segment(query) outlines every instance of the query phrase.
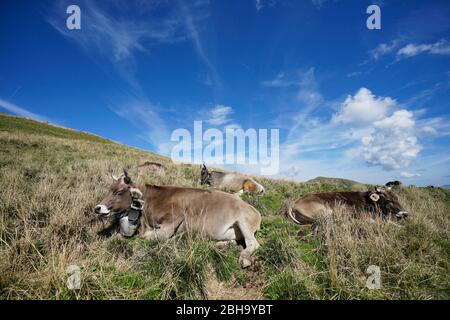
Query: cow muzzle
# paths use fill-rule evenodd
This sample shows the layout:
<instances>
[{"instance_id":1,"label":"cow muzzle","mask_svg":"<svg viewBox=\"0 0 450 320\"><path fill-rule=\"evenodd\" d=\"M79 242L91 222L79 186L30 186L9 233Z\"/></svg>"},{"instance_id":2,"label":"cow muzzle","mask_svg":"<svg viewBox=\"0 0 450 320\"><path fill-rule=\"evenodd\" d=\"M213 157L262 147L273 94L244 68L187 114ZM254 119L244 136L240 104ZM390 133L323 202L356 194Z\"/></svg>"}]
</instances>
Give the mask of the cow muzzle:
<instances>
[{"instance_id":1,"label":"cow muzzle","mask_svg":"<svg viewBox=\"0 0 450 320\"><path fill-rule=\"evenodd\" d=\"M403 219L407 218L409 214L407 214L409 213L405 211L401 211L397 213L396 216L397 219Z\"/></svg>"},{"instance_id":2,"label":"cow muzzle","mask_svg":"<svg viewBox=\"0 0 450 320\"><path fill-rule=\"evenodd\" d=\"M94 210L96 214L107 215L111 212L110 211L105 205L97 205Z\"/></svg>"}]
</instances>

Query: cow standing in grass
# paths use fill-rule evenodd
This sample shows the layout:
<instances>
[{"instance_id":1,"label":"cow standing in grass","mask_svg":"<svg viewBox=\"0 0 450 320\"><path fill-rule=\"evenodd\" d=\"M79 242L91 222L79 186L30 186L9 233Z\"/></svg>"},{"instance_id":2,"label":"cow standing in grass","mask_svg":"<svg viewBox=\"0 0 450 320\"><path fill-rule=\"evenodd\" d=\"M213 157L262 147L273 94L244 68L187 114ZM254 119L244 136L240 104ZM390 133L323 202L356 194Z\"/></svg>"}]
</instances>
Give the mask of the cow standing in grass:
<instances>
[{"instance_id":1,"label":"cow standing in grass","mask_svg":"<svg viewBox=\"0 0 450 320\"><path fill-rule=\"evenodd\" d=\"M333 192L310 194L296 200L288 205L284 213L289 219L298 224L312 224L321 218L331 214L339 204L352 208L355 213L369 212L374 213L381 213L383 219L388 218L393 218L396 220L407 218L408 214L400 203L397 196L392 192L390 188L380 187L376 187L375 191L359 192Z\"/></svg>"},{"instance_id":2,"label":"cow standing in grass","mask_svg":"<svg viewBox=\"0 0 450 320\"><path fill-rule=\"evenodd\" d=\"M237 194L241 194L245 192L260 193L260 194L265 192L264 187L258 183L253 179L245 175L239 173L219 171L217 170L208 171L207 167L203 164L201 168L201 184L211 186L233 192Z\"/></svg>"},{"instance_id":3,"label":"cow standing in grass","mask_svg":"<svg viewBox=\"0 0 450 320\"><path fill-rule=\"evenodd\" d=\"M221 191L171 186L136 185L124 169L124 174L117 178L113 176L114 181L110 187L108 195L95 207L95 212L103 217L113 217L113 224L100 233L105 234L110 234L115 230L119 229L121 234L128 237L138 235L147 239L168 239L174 235L188 230L200 233L210 238L222 242L235 242L241 240L245 241L245 249L240 253L239 264L244 268L251 265L250 256L259 246L254 234L260 228L261 214L253 207L239 198Z\"/></svg>"}]
</instances>

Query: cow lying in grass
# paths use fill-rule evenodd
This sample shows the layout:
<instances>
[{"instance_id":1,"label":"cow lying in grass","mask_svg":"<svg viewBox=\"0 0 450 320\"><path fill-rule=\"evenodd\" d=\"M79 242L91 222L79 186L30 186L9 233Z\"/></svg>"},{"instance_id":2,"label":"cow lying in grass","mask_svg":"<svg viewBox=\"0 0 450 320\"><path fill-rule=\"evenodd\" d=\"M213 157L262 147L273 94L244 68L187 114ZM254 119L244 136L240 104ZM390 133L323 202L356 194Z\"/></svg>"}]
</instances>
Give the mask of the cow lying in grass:
<instances>
[{"instance_id":1,"label":"cow lying in grass","mask_svg":"<svg viewBox=\"0 0 450 320\"><path fill-rule=\"evenodd\" d=\"M112 217L113 224L100 232L104 235L109 235L118 229L123 236L129 237L137 235L147 239L166 239L187 230L201 233L214 240L225 242L245 241L245 249L240 253L239 264L244 268L251 264L250 256L259 246L254 233L260 228L261 214L253 207L239 198L220 191L171 186L136 185L124 169L124 174L117 178L112 176L114 180L107 195L95 208L95 213L103 217Z\"/></svg>"},{"instance_id":2,"label":"cow lying in grass","mask_svg":"<svg viewBox=\"0 0 450 320\"><path fill-rule=\"evenodd\" d=\"M216 188L223 189L239 194L242 194L243 192L264 193L265 191L264 187L258 183L253 179L245 175L239 173L219 171L217 170L208 171L207 167L203 163L201 173L201 185L207 185L212 186Z\"/></svg>"},{"instance_id":3,"label":"cow lying in grass","mask_svg":"<svg viewBox=\"0 0 450 320\"><path fill-rule=\"evenodd\" d=\"M388 218L393 218L396 220L407 218L408 214L400 203L397 196L388 188L382 187L376 187L375 191L359 192L333 192L310 194L296 200L288 205L284 214L295 223L300 224L312 224L321 218L332 213L337 205L344 205L354 209L353 212L358 213L364 212L381 213L383 219Z\"/></svg>"}]
</instances>

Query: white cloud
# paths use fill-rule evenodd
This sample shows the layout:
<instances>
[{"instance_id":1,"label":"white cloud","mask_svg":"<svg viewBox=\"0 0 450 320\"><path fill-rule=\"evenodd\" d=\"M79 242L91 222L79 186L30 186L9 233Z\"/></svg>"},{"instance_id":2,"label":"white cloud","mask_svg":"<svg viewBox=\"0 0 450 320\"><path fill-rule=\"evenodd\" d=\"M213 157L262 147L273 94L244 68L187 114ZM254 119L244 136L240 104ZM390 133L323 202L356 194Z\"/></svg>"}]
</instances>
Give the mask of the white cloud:
<instances>
[{"instance_id":1,"label":"white cloud","mask_svg":"<svg viewBox=\"0 0 450 320\"><path fill-rule=\"evenodd\" d=\"M389 170L396 169L408 166L418 155L422 148L418 142L417 134L423 132L417 128L413 113L406 110L400 110L393 112L398 105L396 101L389 97L377 97L368 89L361 87L354 96L349 95L339 106L338 110L328 122L324 119L312 118L308 115L302 121L302 129L295 132L289 132L287 140L283 143L281 148L284 161L290 163L301 157L308 157L311 152L316 153L334 155L333 158L341 156L346 162L353 163L359 159L372 166L380 166L384 169ZM433 122L421 120L419 124L426 124L424 134L433 134L438 121ZM292 128L298 124L294 116Z\"/></svg>"},{"instance_id":2,"label":"white cloud","mask_svg":"<svg viewBox=\"0 0 450 320\"><path fill-rule=\"evenodd\" d=\"M16 115L27 118L43 122L52 122L51 120L45 117L31 112L25 109L7 101L0 99L0 108L6 109L8 111Z\"/></svg>"},{"instance_id":3,"label":"white cloud","mask_svg":"<svg viewBox=\"0 0 450 320\"><path fill-rule=\"evenodd\" d=\"M397 38L389 43L382 43L380 44L374 49L369 52L371 56L374 60L378 60L380 57L385 55L391 52L398 46L399 42L399 41Z\"/></svg>"},{"instance_id":4,"label":"white cloud","mask_svg":"<svg viewBox=\"0 0 450 320\"><path fill-rule=\"evenodd\" d=\"M365 88L361 88L353 97L349 95L343 103L342 103L340 111L333 115L332 122L337 123L350 124L358 126L363 126L371 123L374 121L383 119L386 115L389 108L396 105L396 101L388 97L375 97L369 89Z\"/></svg>"},{"instance_id":5,"label":"white cloud","mask_svg":"<svg viewBox=\"0 0 450 320\"><path fill-rule=\"evenodd\" d=\"M373 123L374 129L372 134L361 139L363 146L361 155L368 164L375 165L379 165L388 170L401 168L409 165L411 161L415 159L422 148L419 144L415 132L415 123L412 113L406 110L400 110L393 113L393 115Z\"/></svg>"},{"instance_id":6,"label":"white cloud","mask_svg":"<svg viewBox=\"0 0 450 320\"><path fill-rule=\"evenodd\" d=\"M232 120L228 117L233 113L233 109L231 107L223 105L216 105L213 109L207 112L207 116L208 118L204 121L208 124L214 126L221 126L229 123Z\"/></svg>"},{"instance_id":7,"label":"white cloud","mask_svg":"<svg viewBox=\"0 0 450 320\"><path fill-rule=\"evenodd\" d=\"M421 174L417 173L413 173L404 171L400 173L400 176L404 178L408 178L406 179L417 177L421 177Z\"/></svg>"},{"instance_id":8,"label":"white cloud","mask_svg":"<svg viewBox=\"0 0 450 320\"><path fill-rule=\"evenodd\" d=\"M82 9L82 15L81 30L68 30L65 24L65 19L61 19L61 14L70 2L64 0L57 2L53 9L53 14L49 14L48 21L59 33L77 43L84 52L94 60L103 62L103 60L109 61L123 79L136 89L140 88L135 75L137 67L135 57L137 53L148 53L151 47L158 44L169 44L192 39L196 52L209 68L215 71L204 52L199 39L199 33L196 22L205 18L205 14L192 15L190 8L183 3L180 7L161 2L145 3L141 1L131 1L124 5L114 2L109 2L109 6L116 6L114 14L101 2L97 4L91 1L83 1L79 4ZM209 2L201 1L193 4L191 9L200 12ZM129 13L136 10L139 14L133 14L132 20ZM157 10L158 15L151 13Z\"/></svg>"},{"instance_id":9,"label":"white cloud","mask_svg":"<svg viewBox=\"0 0 450 320\"><path fill-rule=\"evenodd\" d=\"M263 86L272 87L295 89L295 95L290 103L292 108L294 108L299 111L294 115L292 117L294 124L289 128L288 140L293 139L297 136L297 132L301 126L303 126L307 117L323 102L323 98L319 90L315 75L315 68L311 67L305 71L301 70L297 70L294 74L287 75L284 73L279 73L274 80L261 82Z\"/></svg>"},{"instance_id":10,"label":"white cloud","mask_svg":"<svg viewBox=\"0 0 450 320\"><path fill-rule=\"evenodd\" d=\"M259 11L263 8L262 0L256 0L255 7L256 5L256 10Z\"/></svg>"},{"instance_id":11,"label":"white cloud","mask_svg":"<svg viewBox=\"0 0 450 320\"><path fill-rule=\"evenodd\" d=\"M221 81L215 67L205 52L201 41L200 36L199 30L195 22L195 17L191 12L189 8L184 2L180 2L181 8L183 12L185 25L194 44L194 47L198 55L208 69L212 78L211 80L217 85L221 85Z\"/></svg>"},{"instance_id":12,"label":"white cloud","mask_svg":"<svg viewBox=\"0 0 450 320\"><path fill-rule=\"evenodd\" d=\"M409 44L401 48L397 53L397 57L412 57L422 53L426 53L440 55L450 55L450 43L446 40L441 40L431 44Z\"/></svg>"},{"instance_id":13,"label":"white cloud","mask_svg":"<svg viewBox=\"0 0 450 320\"><path fill-rule=\"evenodd\" d=\"M106 10L100 8L90 1L82 6L82 23L80 31L71 31L66 28L64 19L60 19L59 14L57 17L51 16L49 19L50 24L59 32L75 41L84 49L89 52L94 51L99 52L106 57L111 58L113 62L119 62L132 57L136 51L146 51L145 47L148 41L155 43L163 43L179 41L188 37L182 27L182 21L172 16L167 17L167 19L150 20L146 19L128 19L125 14L112 15ZM64 8L64 2L60 2L60 6Z\"/></svg>"},{"instance_id":14,"label":"white cloud","mask_svg":"<svg viewBox=\"0 0 450 320\"><path fill-rule=\"evenodd\" d=\"M322 6L323 8L323 5L329 0L312 0L313 5L316 6L319 10Z\"/></svg>"},{"instance_id":15,"label":"white cloud","mask_svg":"<svg viewBox=\"0 0 450 320\"><path fill-rule=\"evenodd\" d=\"M438 135L438 133L436 129L432 127L428 126L426 126L421 129L421 133L427 135Z\"/></svg>"},{"instance_id":16,"label":"white cloud","mask_svg":"<svg viewBox=\"0 0 450 320\"><path fill-rule=\"evenodd\" d=\"M272 7L276 6L277 2L277 0L255 0L255 5L257 13L258 12L263 8Z\"/></svg>"},{"instance_id":17,"label":"white cloud","mask_svg":"<svg viewBox=\"0 0 450 320\"><path fill-rule=\"evenodd\" d=\"M114 111L116 114L132 123L138 130L136 131L137 135L148 142L156 148L158 153L165 155L169 155L173 144L170 140L170 133L166 127L165 123L156 110L159 109L146 99L130 99L122 103Z\"/></svg>"},{"instance_id":18,"label":"white cloud","mask_svg":"<svg viewBox=\"0 0 450 320\"><path fill-rule=\"evenodd\" d=\"M270 80L263 81L261 84L264 86L269 87L287 87L299 85L299 81L297 80L293 80L288 78L284 73L280 72L281 73L278 73L274 79Z\"/></svg>"}]
</instances>

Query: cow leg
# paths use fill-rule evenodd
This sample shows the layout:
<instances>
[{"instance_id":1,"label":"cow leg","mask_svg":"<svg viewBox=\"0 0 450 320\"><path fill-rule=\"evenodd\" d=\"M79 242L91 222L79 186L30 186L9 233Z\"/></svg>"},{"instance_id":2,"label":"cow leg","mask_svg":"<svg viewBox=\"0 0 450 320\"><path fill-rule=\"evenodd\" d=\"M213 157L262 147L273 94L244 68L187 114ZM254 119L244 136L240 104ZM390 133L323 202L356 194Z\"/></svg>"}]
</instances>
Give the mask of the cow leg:
<instances>
[{"instance_id":1,"label":"cow leg","mask_svg":"<svg viewBox=\"0 0 450 320\"><path fill-rule=\"evenodd\" d=\"M173 236L177 231L181 225L184 221L184 217L180 217L180 218L172 222L160 225L159 228L156 228L145 231L142 235L142 237L148 240L165 240Z\"/></svg>"},{"instance_id":2,"label":"cow leg","mask_svg":"<svg viewBox=\"0 0 450 320\"><path fill-rule=\"evenodd\" d=\"M241 253L239 258L239 262L242 268L245 268L251 265L251 256L254 251L259 248L259 244L256 239L248 223L244 222L238 221L238 226L244 238L246 247Z\"/></svg>"},{"instance_id":3,"label":"cow leg","mask_svg":"<svg viewBox=\"0 0 450 320\"><path fill-rule=\"evenodd\" d=\"M237 245L237 244L236 240L229 240L227 241L218 241L216 242L216 246L219 248L223 248L231 244L233 245Z\"/></svg>"},{"instance_id":4,"label":"cow leg","mask_svg":"<svg viewBox=\"0 0 450 320\"><path fill-rule=\"evenodd\" d=\"M165 240L171 237L174 233L174 229L169 226L161 225L160 228L148 230L143 233L145 234L142 234L142 237L148 240Z\"/></svg>"},{"instance_id":5,"label":"cow leg","mask_svg":"<svg viewBox=\"0 0 450 320\"><path fill-rule=\"evenodd\" d=\"M216 244L217 247L221 248L226 246L230 244L237 244L236 239L236 234L233 226L228 229L221 235L219 237L218 236L216 240L219 240Z\"/></svg>"}]
</instances>

